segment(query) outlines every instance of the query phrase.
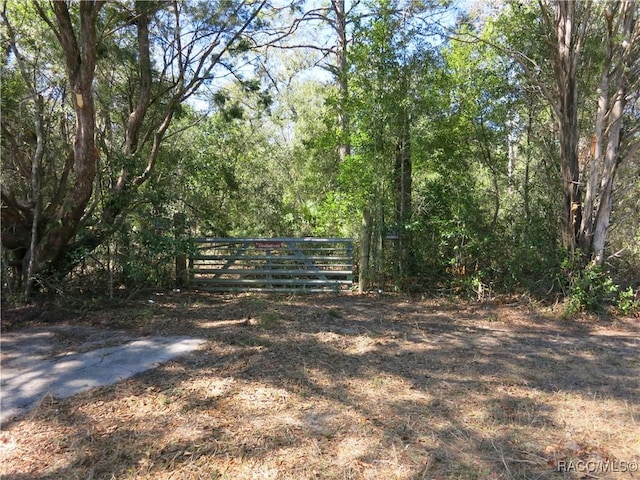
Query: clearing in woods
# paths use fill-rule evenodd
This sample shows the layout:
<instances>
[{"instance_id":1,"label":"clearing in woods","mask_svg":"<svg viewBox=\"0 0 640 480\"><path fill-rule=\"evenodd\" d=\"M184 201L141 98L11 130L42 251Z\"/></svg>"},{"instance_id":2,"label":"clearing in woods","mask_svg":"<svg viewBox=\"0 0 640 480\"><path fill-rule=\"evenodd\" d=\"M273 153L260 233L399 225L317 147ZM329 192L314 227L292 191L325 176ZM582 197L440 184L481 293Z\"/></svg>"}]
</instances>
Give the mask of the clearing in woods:
<instances>
[{"instance_id":1,"label":"clearing in woods","mask_svg":"<svg viewBox=\"0 0 640 480\"><path fill-rule=\"evenodd\" d=\"M82 315L67 311L23 309L3 311L3 331L18 331L23 325L59 324L61 320L123 330L136 335L186 335L208 339L202 348L129 379L60 400L47 395L32 412L8 424L0 434L0 476L12 480L56 478L181 479L219 478L224 479L478 479L637 478L640 455L640 318L559 320L552 312L523 303L466 304L444 300L417 301L397 296L363 297L348 295L292 296L164 294L136 303L120 304ZM82 339L67 336L56 342L58 353L73 350Z\"/></svg>"}]
</instances>

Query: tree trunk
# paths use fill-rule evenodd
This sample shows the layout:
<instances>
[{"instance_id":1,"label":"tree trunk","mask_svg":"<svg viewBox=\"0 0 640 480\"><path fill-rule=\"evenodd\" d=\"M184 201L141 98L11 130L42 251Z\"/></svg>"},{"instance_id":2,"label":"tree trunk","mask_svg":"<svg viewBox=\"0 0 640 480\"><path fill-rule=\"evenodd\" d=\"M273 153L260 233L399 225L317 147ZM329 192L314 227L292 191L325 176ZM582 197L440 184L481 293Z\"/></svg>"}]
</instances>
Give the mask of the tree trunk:
<instances>
[{"instance_id":1,"label":"tree trunk","mask_svg":"<svg viewBox=\"0 0 640 480\"><path fill-rule=\"evenodd\" d=\"M578 143L579 138L578 121L578 97L577 66L580 50L580 43L575 30L576 14L576 2L557 1L555 13L556 28L557 52L554 61L554 68L559 96L558 101L558 122L560 138L561 174L563 197L563 204L561 222L561 235L563 246L572 253L576 245L576 238L581 217L581 203L579 185Z\"/></svg>"},{"instance_id":2,"label":"tree trunk","mask_svg":"<svg viewBox=\"0 0 640 480\"><path fill-rule=\"evenodd\" d=\"M361 234L360 242L359 267L358 293L363 294L369 289L371 276L369 263L372 235L372 218L371 213L368 207L365 207L363 211Z\"/></svg>"},{"instance_id":3,"label":"tree trunk","mask_svg":"<svg viewBox=\"0 0 640 480\"><path fill-rule=\"evenodd\" d=\"M608 137L607 147L604 158L603 176L601 185L600 200L596 216L595 226L592 246L593 258L596 263L602 264L604 260L604 251L606 239L609 227L612 208L612 198L614 181L616 172L619 162L619 150L622 122L622 118L626 101L626 92L622 85L618 90L614 104L609 116L610 127Z\"/></svg>"},{"instance_id":4,"label":"tree trunk","mask_svg":"<svg viewBox=\"0 0 640 480\"><path fill-rule=\"evenodd\" d=\"M87 0L79 2L53 1L49 3L32 2L36 12L56 38L57 49L62 52L67 86L62 90L70 95L74 111L75 129L72 142L64 143L71 135L61 132L61 142L47 144L50 152L62 153L66 159L61 176L47 170L49 182L40 187L51 199L44 199L38 239L32 234L34 209L19 198L22 192L34 188L11 188L2 190L2 243L20 262L16 268L24 267L28 255L34 262L31 273L48 273L60 278L69 273L79 259L102 243L117 229L126 209L133 202L136 191L150 176L158 159L161 143L178 106L197 91L199 87L215 76L213 72L249 30L267 3L263 0L254 4L241 2L234 6L237 16L222 24L194 21L199 13L191 12L180 2L149 2L135 0L134 7L115 2L110 5L110 21L116 22L105 31L134 27L137 31L135 54L139 67L121 84L133 98L129 98L122 134L122 165L127 165L132 171L123 168L107 196L94 195L99 154L96 144L96 109L93 92L98 49L121 48L109 35L97 38L98 17L105 1ZM12 141L11 131L2 121L2 133L13 160L23 178L29 178L28 167L31 159L24 155L22 145ZM164 28L163 19L157 24L151 21L155 12L160 10L174 13L173 33ZM151 50L153 41L165 48L163 55L156 56L158 75L157 80L152 74ZM91 225L85 225L100 200L102 209L100 218ZM60 84L47 88L48 77L44 73L37 75L47 91L59 92ZM28 254L32 238L37 243L32 255ZM6 8L0 14L7 24ZM185 35L184 26L189 22L189 33ZM144 151L146 166L140 163ZM105 109L115 108L110 104L105 104ZM158 88L152 88L156 79ZM153 116L149 110L156 107Z\"/></svg>"},{"instance_id":5,"label":"tree trunk","mask_svg":"<svg viewBox=\"0 0 640 480\"><path fill-rule=\"evenodd\" d=\"M564 247L571 253L575 250L582 214L579 181L578 147L579 139L578 108L578 89L577 68L582 45L587 28L591 6L588 2L583 5L575 1L556 0L552 2L554 14L543 0L538 0L543 22L552 36L548 42L555 83L555 88L550 88L538 80L529 63L522 58L516 59L525 69L532 80L539 86L549 102L557 122L560 145L560 172L562 195L561 222L561 240ZM579 8L582 15L575 14Z\"/></svg>"},{"instance_id":6,"label":"tree trunk","mask_svg":"<svg viewBox=\"0 0 640 480\"><path fill-rule=\"evenodd\" d=\"M72 149L73 153L73 163L74 183L51 222L51 226L40 243L40 262L49 261L53 268L65 262L66 248L77 232L79 224L85 212L91 197L96 173L97 150L95 144L95 109L92 89L95 72L97 47L96 34L96 21L103 2L86 1L79 3L80 21L79 35L77 38L66 2L53 2L52 5L57 22L57 35L65 56L68 82L72 93L76 122L75 138Z\"/></svg>"},{"instance_id":7,"label":"tree trunk","mask_svg":"<svg viewBox=\"0 0 640 480\"><path fill-rule=\"evenodd\" d=\"M523 185L523 205L527 228L529 227L531 220L531 209L530 192L531 188L530 181L531 150L531 141L533 130L533 101L530 100L527 111L528 119L526 131L526 144L525 167Z\"/></svg>"},{"instance_id":8,"label":"tree trunk","mask_svg":"<svg viewBox=\"0 0 640 480\"><path fill-rule=\"evenodd\" d=\"M339 161L343 163L350 154L351 149L349 137L350 127L349 129L348 100L348 71L347 54L348 44L346 27L347 23L345 5L345 0L331 0L331 7L335 15L335 21L333 25L338 40L336 52L336 75L339 94L338 117L338 124L340 131L340 140L338 148Z\"/></svg>"},{"instance_id":9,"label":"tree trunk","mask_svg":"<svg viewBox=\"0 0 640 480\"><path fill-rule=\"evenodd\" d=\"M633 43L638 41L637 8L634 2L617 2L608 4L604 14L607 36L605 46L605 56L599 91L599 96L593 141L593 149L585 197L584 214L580 235L581 246L586 255L592 255L592 260L599 264L603 264L605 246L611 218L614 184L617 169L622 160L619 152L621 143L623 120L629 86L632 81L629 76L633 63L638 61L637 54L632 53ZM614 95L609 94L612 89L616 89Z\"/></svg>"},{"instance_id":10,"label":"tree trunk","mask_svg":"<svg viewBox=\"0 0 640 480\"><path fill-rule=\"evenodd\" d=\"M563 195L563 205L561 221L561 232L562 244L568 251L574 252L576 244L576 236L581 217L581 201L579 193L579 179L578 156L577 148L578 144L577 132L565 122L562 128L564 131L561 135L561 154L562 160L561 171L561 175Z\"/></svg>"},{"instance_id":11,"label":"tree trunk","mask_svg":"<svg viewBox=\"0 0 640 480\"><path fill-rule=\"evenodd\" d=\"M44 154L43 102L43 98L34 90L33 94L34 96L35 109L34 122L36 137L36 149L32 160L31 181L31 198L33 206L33 214L29 252L27 256L28 264L23 282L24 288L24 298L25 302L29 300L33 283L33 277L36 265L39 230L42 208L41 179L41 165Z\"/></svg>"},{"instance_id":12,"label":"tree trunk","mask_svg":"<svg viewBox=\"0 0 640 480\"><path fill-rule=\"evenodd\" d=\"M589 168L585 190L583 216L580 231L580 246L583 252L587 255L591 253L591 244L593 239L594 219L594 212L598 191L599 174L602 169L606 114L609 108L609 95L610 69L613 51L611 40L612 25L611 20L611 13L612 3L607 6L607 29L609 33L607 41L603 70L601 77L595 123L595 130L590 151Z\"/></svg>"},{"instance_id":13,"label":"tree trunk","mask_svg":"<svg viewBox=\"0 0 640 480\"><path fill-rule=\"evenodd\" d=\"M409 124L409 113L403 108L397 142L394 173L395 181L395 222L397 230L397 275L399 280L409 275L411 254L411 237L410 232L407 228L407 223L410 219L412 201L412 165Z\"/></svg>"}]
</instances>

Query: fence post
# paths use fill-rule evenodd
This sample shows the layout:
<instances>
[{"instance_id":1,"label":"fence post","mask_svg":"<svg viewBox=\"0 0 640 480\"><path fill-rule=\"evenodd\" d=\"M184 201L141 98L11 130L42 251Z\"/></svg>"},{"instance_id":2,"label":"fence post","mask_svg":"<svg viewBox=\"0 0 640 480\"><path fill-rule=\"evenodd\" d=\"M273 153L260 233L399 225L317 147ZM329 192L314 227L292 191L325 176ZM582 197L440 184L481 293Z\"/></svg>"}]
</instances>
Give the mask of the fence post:
<instances>
[{"instance_id":1,"label":"fence post","mask_svg":"<svg viewBox=\"0 0 640 480\"><path fill-rule=\"evenodd\" d=\"M365 207L363 211L360 244L359 278L358 283L358 293L361 294L366 293L370 285L370 254L372 235L372 218L371 213L368 207Z\"/></svg>"},{"instance_id":2,"label":"fence post","mask_svg":"<svg viewBox=\"0 0 640 480\"><path fill-rule=\"evenodd\" d=\"M186 216L182 213L175 213L173 219L176 244L175 271L175 276L176 286L180 287L184 287L188 286L189 280L189 272L187 266L187 257L185 252L180 247L180 240L183 239L186 229Z\"/></svg>"}]
</instances>

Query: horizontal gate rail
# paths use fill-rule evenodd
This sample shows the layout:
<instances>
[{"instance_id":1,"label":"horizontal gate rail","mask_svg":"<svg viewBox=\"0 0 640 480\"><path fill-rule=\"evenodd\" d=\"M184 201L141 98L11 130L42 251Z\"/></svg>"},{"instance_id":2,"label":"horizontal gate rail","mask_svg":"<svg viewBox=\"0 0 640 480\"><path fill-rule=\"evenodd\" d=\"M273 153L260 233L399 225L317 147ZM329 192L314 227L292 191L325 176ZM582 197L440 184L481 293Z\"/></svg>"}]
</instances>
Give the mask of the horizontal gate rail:
<instances>
[{"instance_id":1,"label":"horizontal gate rail","mask_svg":"<svg viewBox=\"0 0 640 480\"><path fill-rule=\"evenodd\" d=\"M244 291L297 292L322 292L351 288L353 277L353 240L340 238L232 238L202 237L193 239L195 246L195 253L190 257L189 269L191 285L204 290L225 292Z\"/></svg>"}]
</instances>

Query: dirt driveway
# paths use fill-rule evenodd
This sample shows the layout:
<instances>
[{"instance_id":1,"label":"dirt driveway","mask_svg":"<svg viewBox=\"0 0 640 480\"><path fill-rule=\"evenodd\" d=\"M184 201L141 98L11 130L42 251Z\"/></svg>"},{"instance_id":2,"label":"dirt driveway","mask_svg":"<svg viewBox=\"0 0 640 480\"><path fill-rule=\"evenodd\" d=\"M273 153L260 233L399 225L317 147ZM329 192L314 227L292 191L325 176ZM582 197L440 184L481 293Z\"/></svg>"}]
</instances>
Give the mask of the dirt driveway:
<instances>
[{"instance_id":1,"label":"dirt driveway","mask_svg":"<svg viewBox=\"0 0 640 480\"><path fill-rule=\"evenodd\" d=\"M0 436L0 474L5 478L94 478L363 479L636 478L640 452L640 323L638 318L561 320L552 312L523 303L474 305L438 300L424 301L400 297L316 296L301 297L166 295L93 313L77 321L95 327L125 330L132 336L187 336L207 339L201 349L116 384L81 393L64 400L52 397L42 402L35 411L9 425Z\"/></svg>"}]
</instances>

